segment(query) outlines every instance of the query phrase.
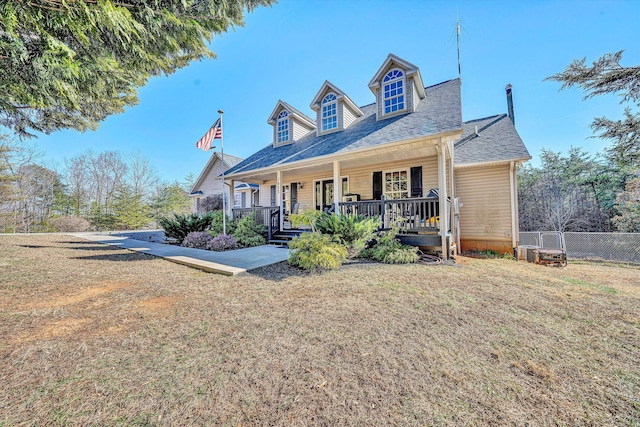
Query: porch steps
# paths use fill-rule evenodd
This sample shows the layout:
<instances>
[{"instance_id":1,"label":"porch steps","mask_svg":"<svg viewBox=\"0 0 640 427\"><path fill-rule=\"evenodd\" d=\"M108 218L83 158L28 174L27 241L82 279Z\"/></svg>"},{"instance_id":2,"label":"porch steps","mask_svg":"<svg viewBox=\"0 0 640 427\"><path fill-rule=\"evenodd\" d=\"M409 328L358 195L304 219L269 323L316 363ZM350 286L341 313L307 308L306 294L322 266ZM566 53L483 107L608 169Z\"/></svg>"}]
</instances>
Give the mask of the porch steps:
<instances>
[{"instance_id":1,"label":"porch steps","mask_svg":"<svg viewBox=\"0 0 640 427\"><path fill-rule=\"evenodd\" d=\"M277 232L273 235L271 240L269 240L268 244L279 245L287 245L293 238L298 236L305 231L301 230L282 230Z\"/></svg>"}]
</instances>

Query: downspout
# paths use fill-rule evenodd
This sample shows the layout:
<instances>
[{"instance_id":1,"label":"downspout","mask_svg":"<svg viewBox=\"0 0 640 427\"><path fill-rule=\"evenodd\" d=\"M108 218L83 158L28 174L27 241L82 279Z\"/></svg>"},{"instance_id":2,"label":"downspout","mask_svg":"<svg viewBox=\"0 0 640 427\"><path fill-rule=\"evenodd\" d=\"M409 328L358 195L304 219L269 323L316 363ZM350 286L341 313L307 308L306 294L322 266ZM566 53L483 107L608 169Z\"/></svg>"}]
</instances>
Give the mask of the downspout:
<instances>
[{"instance_id":1,"label":"downspout","mask_svg":"<svg viewBox=\"0 0 640 427\"><path fill-rule=\"evenodd\" d=\"M515 220L516 227L515 225L516 232L515 236L516 248L519 243L519 212L518 193L518 189L517 172L518 162L515 162L514 167L513 179L514 181L514 189L515 211L515 215L516 221Z\"/></svg>"},{"instance_id":2,"label":"downspout","mask_svg":"<svg viewBox=\"0 0 640 427\"><path fill-rule=\"evenodd\" d=\"M517 207L515 183L515 162L511 160L510 165L510 189L511 211L511 229L512 247L514 252L514 256L517 258L517 218Z\"/></svg>"}]
</instances>

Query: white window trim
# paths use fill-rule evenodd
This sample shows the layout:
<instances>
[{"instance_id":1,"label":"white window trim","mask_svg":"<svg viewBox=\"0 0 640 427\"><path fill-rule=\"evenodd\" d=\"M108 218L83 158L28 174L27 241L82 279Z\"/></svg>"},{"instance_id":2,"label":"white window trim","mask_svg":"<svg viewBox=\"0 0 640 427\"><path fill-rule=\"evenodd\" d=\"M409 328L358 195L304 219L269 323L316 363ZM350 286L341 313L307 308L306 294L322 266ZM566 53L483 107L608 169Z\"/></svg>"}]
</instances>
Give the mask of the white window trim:
<instances>
[{"instance_id":1,"label":"white window trim","mask_svg":"<svg viewBox=\"0 0 640 427\"><path fill-rule=\"evenodd\" d=\"M320 111L320 121L319 126L321 133L326 133L331 132L338 129L338 103L337 96L334 92L329 92L323 97L323 101L321 102ZM335 126L327 129L324 128L324 121L329 119L331 117L335 117ZM325 107L329 109L332 105L334 108L335 114L331 115L332 116L323 117ZM324 101L328 95L333 95L334 99L326 102Z\"/></svg>"},{"instance_id":2,"label":"white window trim","mask_svg":"<svg viewBox=\"0 0 640 427\"><path fill-rule=\"evenodd\" d=\"M329 180L333 180L332 176L324 178L322 178L313 180L312 193L313 191L313 206L312 204L313 209L315 209L317 205L316 194L315 187L316 189L316 183ZM344 175L340 176L341 183L344 178L348 179L347 180L347 193L350 193L350 182L349 175ZM335 192L335 188L334 186L334 190Z\"/></svg>"},{"instance_id":3,"label":"white window trim","mask_svg":"<svg viewBox=\"0 0 640 427\"><path fill-rule=\"evenodd\" d=\"M402 191L406 190L393 191L389 192L386 191L386 174L389 173L402 172L406 172L407 176L407 197L405 198L410 198L411 192L411 176L409 168L399 168L401 169L382 170L382 185L383 189L382 193L386 199L393 200L395 199L389 199L387 196L388 193L394 193Z\"/></svg>"},{"instance_id":4,"label":"white window trim","mask_svg":"<svg viewBox=\"0 0 640 427\"><path fill-rule=\"evenodd\" d=\"M407 87L407 83L406 72L399 68L394 68L387 71L382 78L380 83L381 105L381 111L383 116L390 116L400 114L405 112L408 110ZM387 98L385 98L385 85L393 83L398 81L402 81L402 87L403 92L401 96L403 96L403 101L404 107L395 111L391 111L387 112L384 110L386 109L385 102ZM402 76L385 82L384 79L390 72L397 70L401 72ZM388 99L398 98L400 95L395 96Z\"/></svg>"},{"instance_id":5,"label":"white window trim","mask_svg":"<svg viewBox=\"0 0 640 427\"><path fill-rule=\"evenodd\" d=\"M275 145L282 145L287 143L291 140L291 136L292 128L289 113L283 109L279 114L276 121L275 130ZM286 122L286 132L287 138L280 140L280 134L285 132L285 130L279 130L280 126L282 122ZM286 116L281 117L284 112Z\"/></svg>"}]
</instances>

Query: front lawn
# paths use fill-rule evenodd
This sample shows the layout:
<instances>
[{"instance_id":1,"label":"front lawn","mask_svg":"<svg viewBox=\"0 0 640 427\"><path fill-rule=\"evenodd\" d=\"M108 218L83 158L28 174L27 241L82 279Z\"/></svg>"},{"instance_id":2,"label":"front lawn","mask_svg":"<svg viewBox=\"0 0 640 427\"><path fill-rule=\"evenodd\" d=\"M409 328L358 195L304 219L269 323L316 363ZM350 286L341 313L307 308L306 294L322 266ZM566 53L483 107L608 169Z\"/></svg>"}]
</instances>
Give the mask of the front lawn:
<instances>
[{"instance_id":1,"label":"front lawn","mask_svg":"<svg viewBox=\"0 0 640 427\"><path fill-rule=\"evenodd\" d=\"M351 264L321 275L305 274L284 263L244 275L231 277L209 274L142 254L62 235L0 236L0 426L60 424L83 425L400 425L639 425L640 409L640 267L570 262L565 270L499 259L461 258L458 266Z\"/></svg>"}]
</instances>

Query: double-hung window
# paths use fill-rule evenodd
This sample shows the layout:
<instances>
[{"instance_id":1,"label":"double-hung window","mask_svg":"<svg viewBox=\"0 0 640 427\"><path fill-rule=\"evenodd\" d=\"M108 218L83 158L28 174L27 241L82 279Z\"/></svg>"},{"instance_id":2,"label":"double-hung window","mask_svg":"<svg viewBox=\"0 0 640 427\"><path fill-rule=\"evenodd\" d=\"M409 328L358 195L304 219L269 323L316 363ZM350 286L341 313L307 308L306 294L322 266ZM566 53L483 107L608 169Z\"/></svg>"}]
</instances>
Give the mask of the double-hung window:
<instances>
[{"instance_id":1,"label":"double-hung window","mask_svg":"<svg viewBox=\"0 0 640 427\"><path fill-rule=\"evenodd\" d=\"M409 176L407 170L400 170L398 171L388 171L384 172L384 194L386 199L394 199L409 198Z\"/></svg>"},{"instance_id":2,"label":"double-hung window","mask_svg":"<svg viewBox=\"0 0 640 427\"><path fill-rule=\"evenodd\" d=\"M329 92L324 98L322 102L322 131L325 131L337 128L337 98L335 94Z\"/></svg>"},{"instance_id":3,"label":"double-hung window","mask_svg":"<svg viewBox=\"0 0 640 427\"><path fill-rule=\"evenodd\" d=\"M283 110L278 116L277 121L277 143L287 142L289 139L289 122L288 115L287 111Z\"/></svg>"},{"instance_id":4,"label":"double-hung window","mask_svg":"<svg viewBox=\"0 0 640 427\"><path fill-rule=\"evenodd\" d=\"M384 113L387 114L406 109L405 108L405 89L404 91L405 83L404 74L401 70L395 69L387 73L383 80Z\"/></svg>"}]
</instances>

